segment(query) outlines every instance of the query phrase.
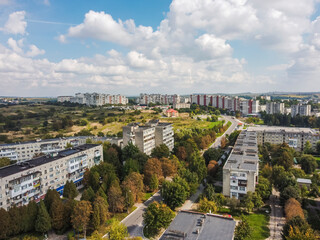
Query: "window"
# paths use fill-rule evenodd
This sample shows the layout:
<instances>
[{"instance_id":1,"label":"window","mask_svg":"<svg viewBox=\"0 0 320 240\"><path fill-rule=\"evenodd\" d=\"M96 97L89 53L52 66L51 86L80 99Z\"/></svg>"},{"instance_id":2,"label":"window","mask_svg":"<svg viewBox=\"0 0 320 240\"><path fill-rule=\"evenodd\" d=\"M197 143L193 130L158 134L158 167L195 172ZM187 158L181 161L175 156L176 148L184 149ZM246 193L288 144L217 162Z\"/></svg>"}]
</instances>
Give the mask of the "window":
<instances>
[{"instance_id":1,"label":"window","mask_svg":"<svg viewBox=\"0 0 320 240\"><path fill-rule=\"evenodd\" d=\"M231 186L230 188L233 190L238 190L238 187L236 186Z\"/></svg>"},{"instance_id":2,"label":"window","mask_svg":"<svg viewBox=\"0 0 320 240\"><path fill-rule=\"evenodd\" d=\"M53 168L51 168L50 167L49 172L52 172L53 170Z\"/></svg>"},{"instance_id":3,"label":"window","mask_svg":"<svg viewBox=\"0 0 320 240\"><path fill-rule=\"evenodd\" d=\"M239 190L244 191L246 190L246 188L242 186L241 187L240 185Z\"/></svg>"},{"instance_id":4,"label":"window","mask_svg":"<svg viewBox=\"0 0 320 240\"><path fill-rule=\"evenodd\" d=\"M233 197L237 197L237 193L235 192L231 192L231 196Z\"/></svg>"}]
</instances>

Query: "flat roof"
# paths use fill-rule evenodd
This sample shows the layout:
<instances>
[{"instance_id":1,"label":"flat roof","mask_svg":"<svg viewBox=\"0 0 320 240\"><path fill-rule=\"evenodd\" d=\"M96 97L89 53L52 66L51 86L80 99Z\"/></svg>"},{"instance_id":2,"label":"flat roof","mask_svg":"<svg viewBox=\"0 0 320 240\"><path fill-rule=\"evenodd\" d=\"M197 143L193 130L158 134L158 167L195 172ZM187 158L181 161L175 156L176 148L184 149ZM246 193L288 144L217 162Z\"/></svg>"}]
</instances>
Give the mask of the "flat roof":
<instances>
[{"instance_id":1,"label":"flat roof","mask_svg":"<svg viewBox=\"0 0 320 240\"><path fill-rule=\"evenodd\" d=\"M231 240L233 239L236 223L233 218L226 217L220 216L222 215L207 214L185 211L180 211L168 228L166 230L160 239L161 240L167 240L171 239L180 240L206 240L210 239L219 240Z\"/></svg>"},{"instance_id":2,"label":"flat roof","mask_svg":"<svg viewBox=\"0 0 320 240\"><path fill-rule=\"evenodd\" d=\"M67 139L76 139L74 140L80 139L87 138L90 136L86 137L88 136L79 136L75 137L67 137L59 138L47 139L43 139L28 141L12 143L4 144L0 144L0 147L5 146L11 146L27 144L32 143L43 143L57 141Z\"/></svg>"},{"instance_id":3,"label":"flat roof","mask_svg":"<svg viewBox=\"0 0 320 240\"><path fill-rule=\"evenodd\" d=\"M56 156L53 156L47 155L28 160L18 164L18 163L14 164L4 167L0 168L0 178L2 178L24 171L28 169L31 169L37 166L39 166L62 158L86 150L100 145L98 144L85 144L69 149L63 150L58 152Z\"/></svg>"},{"instance_id":4,"label":"flat roof","mask_svg":"<svg viewBox=\"0 0 320 240\"><path fill-rule=\"evenodd\" d=\"M310 184L313 182L309 179L299 178L297 178L297 182L300 183Z\"/></svg>"},{"instance_id":5,"label":"flat roof","mask_svg":"<svg viewBox=\"0 0 320 240\"><path fill-rule=\"evenodd\" d=\"M255 132L251 132L246 130L244 130L239 135L230 155L229 156L223 168L232 170L233 169L237 170L258 171L258 162L259 164L258 150L256 134Z\"/></svg>"},{"instance_id":6,"label":"flat roof","mask_svg":"<svg viewBox=\"0 0 320 240\"><path fill-rule=\"evenodd\" d=\"M259 125L260 126L255 125L257 126L251 126L247 128L248 131L252 131L256 132L256 131L275 132L281 132L296 133L305 133L314 134L318 134L320 133L315 130L310 128L292 127L273 126Z\"/></svg>"}]
</instances>

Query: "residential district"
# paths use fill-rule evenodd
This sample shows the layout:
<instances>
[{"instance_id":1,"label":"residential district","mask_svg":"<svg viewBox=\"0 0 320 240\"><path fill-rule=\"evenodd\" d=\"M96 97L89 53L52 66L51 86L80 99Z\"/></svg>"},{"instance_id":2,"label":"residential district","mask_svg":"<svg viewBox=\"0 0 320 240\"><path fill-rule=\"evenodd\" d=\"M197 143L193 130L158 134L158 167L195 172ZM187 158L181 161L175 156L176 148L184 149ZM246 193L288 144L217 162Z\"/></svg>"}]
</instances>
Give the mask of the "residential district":
<instances>
[{"instance_id":1,"label":"residential district","mask_svg":"<svg viewBox=\"0 0 320 240\"><path fill-rule=\"evenodd\" d=\"M268 125L258 124L262 120L268 121L268 116L314 117L312 121L319 122L317 109L312 107L309 101L296 101L291 105L282 101L273 101L268 95L257 96L249 99L235 96L196 94L188 96L152 94L142 94L129 106L134 106L130 111L157 105L169 105L162 118L143 122L133 121L122 127L122 135L117 137L99 136L75 136L2 144L0 146L0 163L7 161L0 170L0 240L27 234L36 238L40 235L53 240L59 234L62 239L88 238L93 239L212 239L222 240L243 239L319 239L320 213L320 135L319 128L281 125L269 120ZM195 108L210 120L209 106L226 114L221 114L208 129L193 128L175 131L172 123L168 119L172 117L178 119L177 110ZM68 103L92 106L126 105L130 103L126 96L92 93L78 93L74 96L59 96L57 102L61 104ZM196 121L203 121L199 115Z\"/></svg>"}]
</instances>

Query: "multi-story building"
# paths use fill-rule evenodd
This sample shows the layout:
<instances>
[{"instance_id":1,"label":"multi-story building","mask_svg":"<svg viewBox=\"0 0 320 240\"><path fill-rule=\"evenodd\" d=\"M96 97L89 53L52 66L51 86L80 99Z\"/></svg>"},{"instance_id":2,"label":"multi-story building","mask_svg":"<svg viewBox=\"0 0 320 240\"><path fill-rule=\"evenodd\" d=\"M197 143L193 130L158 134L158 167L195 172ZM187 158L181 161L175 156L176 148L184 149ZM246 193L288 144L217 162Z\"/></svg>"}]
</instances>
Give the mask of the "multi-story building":
<instances>
[{"instance_id":1,"label":"multi-story building","mask_svg":"<svg viewBox=\"0 0 320 240\"><path fill-rule=\"evenodd\" d=\"M140 150L148 155L150 155L153 149L157 146L161 144L166 144L170 151L174 148L173 128L171 123L162 123L157 121L151 121L144 126L142 126L138 123L132 123L127 125L123 127L123 145L126 146L131 143L137 146Z\"/></svg>"},{"instance_id":2,"label":"multi-story building","mask_svg":"<svg viewBox=\"0 0 320 240\"><path fill-rule=\"evenodd\" d=\"M291 115L294 116L298 115L299 114L301 116L311 116L311 105L305 104L299 104L297 105L292 105L291 108Z\"/></svg>"},{"instance_id":3,"label":"multi-story building","mask_svg":"<svg viewBox=\"0 0 320 240\"><path fill-rule=\"evenodd\" d=\"M285 106L284 103L271 102L267 102L266 105L266 113L269 114L284 114L285 110Z\"/></svg>"},{"instance_id":4,"label":"multi-story building","mask_svg":"<svg viewBox=\"0 0 320 240\"><path fill-rule=\"evenodd\" d=\"M234 197L238 199L242 199L248 191L254 192L257 181L258 183L259 163L258 152L257 137L255 132L246 130L241 132L232 151L227 160L223 168L223 195L230 197Z\"/></svg>"},{"instance_id":5,"label":"multi-story building","mask_svg":"<svg viewBox=\"0 0 320 240\"><path fill-rule=\"evenodd\" d=\"M186 108L190 108L190 103L175 103L174 105L173 103L173 108L176 109Z\"/></svg>"},{"instance_id":6,"label":"multi-story building","mask_svg":"<svg viewBox=\"0 0 320 240\"><path fill-rule=\"evenodd\" d=\"M103 158L103 152L102 145L90 144L85 144L74 148L61 151L51 156L49 155L36 158L23 162L0 168L0 206L6 210L13 206L22 206L27 204L32 200L38 201L44 197L48 189L56 189L61 195L63 192L64 186L67 181L73 181L78 188L82 188L82 181L85 170L90 168L95 165L100 163Z\"/></svg>"},{"instance_id":7,"label":"multi-story building","mask_svg":"<svg viewBox=\"0 0 320 240\"><path fill-rule=\"evenodd\" d=\"M58 98L58 102L60 102L69 101L73 103L84 104L91 106L102 106L106 104L121 104L125 105L128 103L128 99L125 96L121 95L111 95L107 94L91 93L77 93L76 92L75 97L67 96L59 96Z\"/></svg>"},{"instance_id":8,"label":"multi-story building","mask_svg":"<svg viewBox=\"0 0 320 240\"><path fill-rule=\"evenodd\" d=\"M248 130L250 132L255 132L257 135L257 141L260 146L267 142L273 144L278 144L287 143L290 147L294 148L299 151L302 151L307 141L309 141L314 149L316 149L316 145L319 140L320 142L320 133L314 129L308 128L283 127L270 126L257 126L253 127L249 127Z\"/></svg>"},{"instance_id":9,"label":"multi-story building","mask_svg":"<svg viewBox=\"0 0 320 240\"><path fill-rule=\"evenodd\" d=\"M63 150L69 144L76 146L81 145L86 143L87 137L70 137L66 138L46 139L42 140L40 139L33 141L23 142L8 144L0 144L0 157L6 157L19 162L31 159L35 156L41 154L51 154Z\"/></svg>"},{"instance_id":10,"label":"multi-story building","mask_svg":"<svg viewBox=\"0 0 320 240\"><path fill-rule=\"evenodd\" d=\"M185 100L185 98L181 98L180 96L176 94L170 95L164 94L166 95L158 94L145 94L141 93L139 97L139 98L135 99L138 104L147 105L150 103L157 104L161 104L166 105L178 103L186 101Z\"/></svg>"},{"instance_id":11,"label":"multi-story building","mask_svg":"<svg viewBox=\"0 0 320 240\"><path fill-rule=\"evenodd\" d=\"M57 102L70 102L71 100L72 97L73 99L73 96L58 96L57 98Z\"/></svg>"}]
</instances>

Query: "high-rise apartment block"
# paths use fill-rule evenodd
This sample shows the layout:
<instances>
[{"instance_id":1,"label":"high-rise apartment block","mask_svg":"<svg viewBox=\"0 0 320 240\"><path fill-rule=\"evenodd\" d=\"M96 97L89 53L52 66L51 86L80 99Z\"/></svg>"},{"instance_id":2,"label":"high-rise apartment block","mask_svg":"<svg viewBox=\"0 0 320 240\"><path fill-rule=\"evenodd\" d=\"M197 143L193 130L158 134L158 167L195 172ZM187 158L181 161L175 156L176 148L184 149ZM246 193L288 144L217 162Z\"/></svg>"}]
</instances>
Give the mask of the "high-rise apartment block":
<instances>
[{"instance_id":1,"label":"high-rise apartment block","mask_svg":"<svg viewBox=\"0 0 320 240\"><path fill-rule=\"evenodd\" d=\"M256 133L252 131L248 131L244 130L239 135L234 147L225 164L223 168L223 195L230 197L234 197L238 199L242 199L248 191L254 192L257 182L258 182L259 164L258 152L257 137Z\"/></svg>"},{"instance_id":2,"label":"high-rise apartment block","mask_svg":"<svg viewBox=\"0 0 320 240\"><path fill-rule=\"evenodd\" d=\"M132 123L127 125L123 127L123 141L124 147L131 143L137 146L140 150L148 155L151 155L152 150L157 146L161 144L166 144L170 151L173 149L174 145L173 129L171 123L164 123L156 121L150 121L149 123L143 126L138 123Z\"/></svg>"},{"instance_id":3,"label":"high-rise apartment block","mask_svg":"<svg viewBox=\"0 0 320 240\"><path fill-rule=\"evenodd\" d=\"M269 114L284 114L285 112L285 107L284 103L272 102L267 102L266 107L266 113Z\"/></svg>"},{"instance_id":4,"label":"high-rise apartment block","mask_svg":"<svg viewBox=\"0 0 320 240\"><path fill-rule=\"evenodd\" d=\"M180 103L186 103L186 99L176 94L170 95L164 94L166 95L160 94L145 94L141 93L139 97L139 98L135 99L138 104L147 105L150 103L157 104L161 104L166 105ZM188 102L188 99L187 100Z\"/></svg>"},{"instance_id":5,"label":"high-rise apartment block","mask_svg":"<svg viewBox=\"0 0 320 240\"><path fill-rule=\"evenodd\" d=\"M102 106L106 104L121 104L125 105L128 104L128 100L125 96L121 95L114 95L95 93L77 93L76 92L75 97L65 96L59 96L58 98L58 102L63 102L68 101L72 103L85 104L91 106Z\"/></svg>"},{"instance_id":6,"label":"high-rise apartment block","mask_svg":"<svg viewBox=\"0 0 320 240\"><path fill-rule=\"evenodd\" d=\"M300 104L296 105L292 105L291 108L291 115L294 116L298 115L303 116L311 116L311 105L307 104Z\"/></svg>"},{"instance_id":7,"label":"high-rise apartment block","mask_svg":"<svg viewBox=\"0 0 320 240\"><path fill-rule=\"evenodd\" d=\"M6 157L11 159L9 160L15 160L19 162L31 159L35 156L41 154L50 154L55 153L64 149L69 144L76 146L81 145L86 143L87 137L70 137L66 138L46 139L42 140L40 139L33 141L23 142L8 144L0 144L0 157Z\"/></svg>"},{"instance_id":8,"label":"high-rise apartment block","mask_svg":"<svg viewBox=\"0 0 320 240\"><path fill-rule=\"evenodd\" d=\"M85 169L89 169L93 166L100 163L103 158L103 152L102 145L90 144L85 144L74 148L61 151L53 155L47 155L23 162L0 168L0 207L1 207L7 210L13 206L22 206L27 204L32 200L38 201L44 197L48 189L56 189L61 195L67 181L73 181L78 188L82 188L82 182Z\"/></svg>"}]
</instances>

